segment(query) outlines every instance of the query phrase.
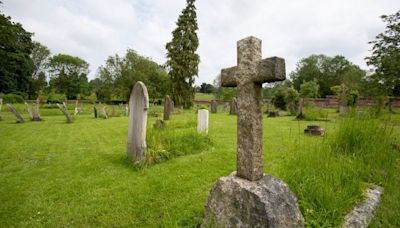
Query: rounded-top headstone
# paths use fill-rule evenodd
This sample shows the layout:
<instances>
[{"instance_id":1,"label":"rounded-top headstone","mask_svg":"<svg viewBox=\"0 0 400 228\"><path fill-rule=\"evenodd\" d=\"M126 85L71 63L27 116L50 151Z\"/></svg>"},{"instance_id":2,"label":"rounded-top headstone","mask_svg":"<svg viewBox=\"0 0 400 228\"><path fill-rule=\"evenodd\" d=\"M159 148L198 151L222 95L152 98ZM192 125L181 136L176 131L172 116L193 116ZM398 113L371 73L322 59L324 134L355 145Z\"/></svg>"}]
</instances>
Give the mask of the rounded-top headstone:
<instances>
[{"instance_id":1,"label":"rounded-top headstone","mask_svg":"<svg viewBox=\"0 0 400 228\"><path fill-rule=\"evenodd\" d=\"M166 94L164 101L164 111L163 120L169 120L170 118L170 117L172 110L172 103L171 98L167 95Z\"/></svg>"},{"instance_id":2,"label":"rounded-top headstone","mask_svg":"<svg viewBox=\"0 0 400 228\"><path fill-rule=\"evenodd\" d=\"M144 83L139 80L135 85L131 93L129 103L129 109L130 107L129 116L128 131L127 154L128 158L136 162L140 162L144 159L144 155L147 147L146 140L147 111L149 105L149 101L147 89Z\"/></svg>"}]
</instances>

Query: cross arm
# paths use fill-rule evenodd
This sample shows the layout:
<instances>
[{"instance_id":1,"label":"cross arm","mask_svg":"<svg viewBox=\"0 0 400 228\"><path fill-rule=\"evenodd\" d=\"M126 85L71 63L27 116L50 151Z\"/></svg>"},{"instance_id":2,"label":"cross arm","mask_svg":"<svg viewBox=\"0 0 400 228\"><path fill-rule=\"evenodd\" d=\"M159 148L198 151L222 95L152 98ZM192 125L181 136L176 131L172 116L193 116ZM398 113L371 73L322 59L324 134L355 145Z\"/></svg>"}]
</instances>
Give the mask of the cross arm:
<instances>
[{"instance_id":1,"label":"cross arm","mask_svg":"<svg viewBox=\"0 0 400 228\"><path fill-rule=\"evenodd\" d=\"M237 67L229 67L231 68L226 68L221 70L221 85L224 87L236 87L237 85L236 78L235 74Z\"/></svg>"},{"instance_id":2,"label":"cross arm","mask_svg":"<svg viewBox=\"0 0 400 228\"><path fill-rule=\"evenodd\" d=\"M281 81L285 80L285 61L283 58L277 57L270 57L272 58L267 58L259 61L257 64L257 72L258 72L257 76L255 80L256 83L261 83L270 82Z\"/></svg>"}]
</instances>

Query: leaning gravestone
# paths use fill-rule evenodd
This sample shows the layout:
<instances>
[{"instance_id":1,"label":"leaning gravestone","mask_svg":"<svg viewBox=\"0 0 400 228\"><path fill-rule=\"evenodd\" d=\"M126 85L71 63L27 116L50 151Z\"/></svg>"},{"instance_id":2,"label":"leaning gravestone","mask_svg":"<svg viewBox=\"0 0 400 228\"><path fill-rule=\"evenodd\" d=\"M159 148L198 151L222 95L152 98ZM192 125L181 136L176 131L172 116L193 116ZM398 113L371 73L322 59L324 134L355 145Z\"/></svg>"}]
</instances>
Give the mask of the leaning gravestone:
<instances>
[{"instance_id":1,"label":"leaning gravestone","mask_svg":"<svg viewBox=\"0 0 400 228\"><path fill-rule=\"evenodd\" d=\"M2 110L3 100L4 99L0 98L0 121L4 119L3 118L1 114L2 114Z\"/></svg>"},{"instance_id":2,"label":"leaning gravestone","mask_svg":"<svg viewBox=\"0 0 400 228\"><path fill-rule=\"evenodd\" d=\"M339 107L339 115L344 116L348 113L349 109L347 105L347 93L348 89L343 83L341 86L340 96Z\"/></svg>"},{"instance_id":3,"label":"leaning gravestone","mask_svg":"<svg viewBox=\"0 0 400 228\"><path fill-rule=\"evenodd\" d=\"M108 119L108 114L105 106L103 104L102 111L103 118Z\"/></svg>"},{"instance_id":4,"label":"leaning gravestone","mask_svg":"<svg viewBox=\"0 0 400 228\"><path fill-rule=\"evenodd\" d=\"M131 93L129 103L129 109L130 107L129 116L128 132L127 149L127 154L128 158L135 162L141 162L144 158L145 152L147 147L146 142L147 109L149 108L149 99L147 89L144 83L139 80L135 85Z\"/></svg>"},{"instance_id":5,"label":"leaning gravestone","mask_svg":"<svg viewBox=\"0 0 400 228\"><path fill-rule=\"evenodd\" d=\"M97 109L94 105L93 108L94 118L98 118L98 114Z\"/></svg>"},{"instance_id":6,"label":"leaning gravestone","mask_svg":"<svg viewBox=\"0 0 400 228\"><path fill-rule=\"evenodd\" d=\"M205 134L209 133L208 132L209 113L209 111L205 109L201 109L199 110L198 111L198 122L197 129L198 133Z\"/></svg>"},{"instance_id":7,"label":"leaning gravestone","mask_svg":"<svg viewBox=\"0 0 400 228\"><path fill-rule=\"evenodd\" d=\"M231 102L230 109L230 114L232 115L236 115L237 113L238 106L237 101L237 99L235 98L233 98Z\"/></svg>"},{"instance_id":8,"label":"leaning gravestone","mask_svg":"<svg viewBox=\"0 0 400 228\"><path fill-rule=\"evenodd\" d=\"M227 108L229 104L230 103L225 102L223 106L222 112L226 112Z\"/></svg>"},{"instance_id":9,"label":"leaning gravestone","mask_svg":"<svg viewBox=\"0 0 400 228\"><path fill-rule=\"evenodd\" d=\"M40 100L41 99L37 98L36 102L33 103L33 108L32 108L33 110L32 121L40 121L42 120L40 115L39 108L40 104Z\"/></svg>"},{"instance_id":10,"label":"leaning gravestone","mask_svg":"<svg viewBox=\"0 0 400 228\"><path fill-rule=\"evenodd\" d=\"M211 102L211 113L217 113L217 102L214 98Z\"/></svg>"},{"instance_id":11,"label":"leaning gravestone","mask_svg":"<svg viewBox=\"0 0 400 228\"><path fill-rule=\"evenodd\" d=\"M14 114L14 115L17 119L17 123L24 123L24 120L20 113L15 110L11 104L7 104L7 107L10 112Z\"/></svg>"},{"instance_id":12,"label":"leaning gravestone","mask_svg":"<svg viewBox=\"0 0 400 228\"><path fill-rule=\"evenodd\" d=\"M30 119L31 120L33 120L33 116L32 111L29 106L27 102L25 102L26 111L28 112Z\"/></svg>"},{"instance_id":13,"label":"leaning gravestone","mask_svg":"<svg viewBox=\"0 0 400 228\"><path fill-rule=\"evenodd\" d=\"M170 117L172 110L172 102L169 96L167 95L166 94L164 101L164 111L163 120L169 120L170 118Z\"/></svg>"},{"instance_id":14,"label":"leaning gravestone","mask_svg":"<svg viewBox=\"0 0 400 228\"><path fill-rule=\"evenodd\" d=\"M67 122L68 123L72 123L72 119L70 114L67 108L66 107L65 103L64 101L63 105L57 104L57 105L62 113L63 113L66 118Z\"/></svg>"},{"instance_id":15,"label":"leaning gravestone","mask_svg":"<svg viewBox=\"0 0 400 228\"><path fill-rule=\"evenodd\" d=\"M237 42L237 66L221 70L221 78L222 86L229 87L237 87L238 93L238 116L237 155L237 171L226 177L221 177L214 185L210 193L205 212L205 218L202 227L302 227L304 220L298 206L297 200L286 183L276 177L263 173L262 98L262 83L267 82L281 81L285 79L285 66L284 59L276 57L261 60L261 40L254 37L248 37Z\"/></svg>"}]
</instances>

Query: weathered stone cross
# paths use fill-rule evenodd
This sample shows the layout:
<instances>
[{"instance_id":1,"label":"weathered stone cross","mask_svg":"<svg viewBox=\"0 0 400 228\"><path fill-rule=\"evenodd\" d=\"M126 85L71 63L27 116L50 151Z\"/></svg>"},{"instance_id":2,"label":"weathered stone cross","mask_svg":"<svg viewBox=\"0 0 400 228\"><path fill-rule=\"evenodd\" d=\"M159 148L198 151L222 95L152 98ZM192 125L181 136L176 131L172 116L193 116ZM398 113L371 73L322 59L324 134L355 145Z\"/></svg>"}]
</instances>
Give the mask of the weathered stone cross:
<instances>
[{"instance_id":1,"label":"weathered stone cross","mask_svg":"<svg viewBox=\"0 0 400 228\"><path fill-rule=\"evenodd\" d=\"M237 42L237 66L221 70L221 82L224 87L238 87L237 99L238 105L237 165L237 176L253 181L258 180L263 177L263 154L262 99L262 83L269 82L281 81L285 79L285 64L284 59L277 57L262 59L261 48L261 40L255 37L251 36Z\"/></svg>"}]
</instances>

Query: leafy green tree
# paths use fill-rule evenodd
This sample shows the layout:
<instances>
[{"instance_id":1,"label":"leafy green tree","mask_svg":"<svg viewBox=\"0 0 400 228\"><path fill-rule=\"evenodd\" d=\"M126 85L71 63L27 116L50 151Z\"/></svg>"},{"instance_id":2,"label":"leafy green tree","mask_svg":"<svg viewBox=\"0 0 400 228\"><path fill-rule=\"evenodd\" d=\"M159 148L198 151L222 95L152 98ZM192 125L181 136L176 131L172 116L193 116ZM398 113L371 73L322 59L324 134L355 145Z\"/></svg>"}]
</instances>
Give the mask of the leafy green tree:
<instances>
[{"instance_id":1,"label":"leafy green tree","mask_svg":"<svg viewBox=\"0 0 400 228\"><path fill-rule=\"evenodd\" d=\"M213 83L214 91L213 91L215 98L224 100L225 101L229 101L233 99L237 95L237 91L236 87L222 87L221 84L221 76L219 73L213 81Z\"/></svg>"},{"instance_id":2,"label":"leafy green tree","mask_svg":"<svg viewBox=\"0 0 400 228\"><path fill-rule=\"evenodd\" d=\"M386 29L384 32L377 35L375 40L368 43L373 44L372 51L372 55L366 58L368 65L375 67L375 74L371 75L372 81L382 85L386 91L386 94L392 96L400 96L400 10L394 14L390 15L385 15L381 16L382 20L387 23L386 25Z\"/></svg>"},{"instance_id":3,"label":"leafy green tree","mask_svg":"<svg viewBox=\"0 0 400 228\"><path fill-rule=\"evenodd\" d=\"M58 93L64 93L68 99L77 99L79 95L83 95L88 94L88 80L87 75L89 72L89 64L85 61L78 57L68 55L64 54L59 54L50 58L49 64L50 80L50 87Z\"/></svg>"},{"instance_id":4,"label":"leafy green tree","mask_svg":"<svg viewBox=\"0 0 400 228\"><path fill-rule=\"evenodd\" d=\"M296 90L300 90L300 85L306 82L310 81L315 80L319 86L319 94L323 97L329 95L333 95L333 91L329 90L332 86L347 82L346 84L356 86L360 85L362 80L366 73L357 66L353 64L342 56L337 56L331 57L323 55L312 55L301 60L297 65L296 70L291 73L290 76L293 82L294 87Z\"/></svg>"},{"instance_id":5,"label":"leafy green tree","mask_svg":"<svg viewBox=\"0 0 400 228\"><path fill-rule=\"evenodd\" d=\"M318 97L319 85L316 80L311 80L313 81L303 82L300 86L300 93L303 98L314 98Z\"/></svg>"},{"instance_id":6,"label":"leafy green tree","mask_svg":"<svg viewBox=\"0 0 400 228\"><path fill-rule=\"evenodd\" d=\"M46 75L45 73L48 67L49 58L50 54L50 50L45 46L38 42L34 41L33 42L33 47L32 52L30 56L32 60L34 65L34 69L32 74L32 78L30 88L29 95L33 98L37 97L40 92L44 90L47 85Z\"/></svg>"},{"instance_id":7,"label":"leafy green tree","mask_svg":"<svg viewBox=\"0 0 400 228\"><path fill-rule=\"evenodd\" d=\"M30 56L33 46L31 38L32 34L24 29L20 23L12 22L10 17L0 13L0 93L19 93L25 95L29 92L31 79L34 66Z\"/></svg>"},{"instance_id":8,"label":"leafy green tree","mask_svg":"<svg viewBox=\"0 0 400 228\"><path fill-rule=\"evenodd\" d=\"M166 63L172 83L171 96L176 105L182 105L186 108L191 107L195 92L193 85L195 78L198 74L198 67L200 60L199 56L196 52L199 45L199 41L196 32L198 30L196 8L194 4L195 0L187 0L187 4L181 13L176 24L177 28L172 33L172 41L166 44L167 54L167 61Z\"/></svg>"},{"instance_id":9,"label":"leafy green tree","mask_svg":"<svg viewBox=\"0 0 400 228\"><path fill-rule=\"evenodd\" d=\"M287 104L287 107L291 115L296 115L298 110L299 94L294 88L290 87L285 90L285 100Z\"/></svg>"},{"instance_id":10,"label":"leafy green tree","mask_svg":"<svg viewBox=\"0 0 400 228\"><path fill-rule=\"evenodd\" d=\"M213 92L214 90L214 86L211 84L206 83L202 83L200 86L199 92L204 93L208 93L208 94Z\"/></svg>"}]
</instances>

